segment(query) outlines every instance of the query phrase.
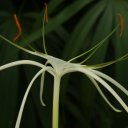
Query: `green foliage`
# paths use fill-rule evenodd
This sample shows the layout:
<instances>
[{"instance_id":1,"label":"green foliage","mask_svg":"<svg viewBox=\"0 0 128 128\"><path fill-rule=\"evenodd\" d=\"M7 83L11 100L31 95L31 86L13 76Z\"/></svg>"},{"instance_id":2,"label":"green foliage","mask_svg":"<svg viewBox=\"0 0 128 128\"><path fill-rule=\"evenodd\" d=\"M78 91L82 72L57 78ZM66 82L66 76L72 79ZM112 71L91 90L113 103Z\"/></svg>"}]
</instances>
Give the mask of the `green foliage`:
<instances>
[{"instance_id":1,"label":"green foliage","mask_svg":"<svg viewBox=\"0 0 128 128\"><path fill-rule=\"evenodd\" d=\"M113 60L120 57L128 52L128 46L127 42L128 38L128 16L127 12L128 8L128 4L127 0L122 1L118 0L77 0L71 1L65 0L52 0L48 2L49 16L49 21L45 28L45 36L46 46L49 54L68 60L71 58L84 52L106 37L120 21L118 14L120 13L124 18L124 29L123 34L120 38L120 29L110 38L106 42L86 64L96 64L110 60ZM60 107L60 128L95 128L114 128L112 127L120 128L124 128L128 126L127 122L128 118L125 113L120 114L112 111L101 98L95 89L89 81L81 78L79 73L68 75L63 78L63 82L61 86ZM21 24L26 42L31 43L33 47L43 52L42 43L42 32L41 34L43 17L43 5L40 1L32 0L32 2L23 0L17 7L15 3L5 0L0 5L0 33L12 41L17 32L13 17L14 12L16 13ZM15 123L21 100L25 91L26 87L32 78L33 74L38 70L36 68L25 66L20 66L17 68L0 72L0 128L14 128ZM51 128L52 94L52 78L47 74L47 76L44 97L45 102L47 106L43 108L40 103L39 98L39 80L34 84L27 102L24 113L21 127L28 128ZM0 64L2 65L9 62L21 59L32 59L41 62L43 61L38 58L24 53L13 47L2 40L0 40ZM128 61L117 63L110 67L103 69L106 73L113 77L127 88L128 82L127 74L128 66ZM16 43L27 47L21 37ZM104 90L112 102L115 102L111 95Z\"/></svg>"}]
</instances>

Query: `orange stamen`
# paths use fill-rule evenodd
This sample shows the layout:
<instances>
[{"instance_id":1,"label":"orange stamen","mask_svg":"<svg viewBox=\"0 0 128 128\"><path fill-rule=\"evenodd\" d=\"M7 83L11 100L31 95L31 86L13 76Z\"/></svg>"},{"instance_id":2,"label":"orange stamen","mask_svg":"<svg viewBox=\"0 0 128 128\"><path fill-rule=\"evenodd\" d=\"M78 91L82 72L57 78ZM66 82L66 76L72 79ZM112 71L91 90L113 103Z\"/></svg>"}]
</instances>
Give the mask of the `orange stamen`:
<instances>
[{"instance_id":1,"label":"orange stamen","mask_svg":"<svg viewBox=\"0 0 128 128\"><path fill-rule=\"evenodd\" d=\"M44 3L45 7L45 11L44 14L45 18L45 22L48 23L48 7L46 3Z\"/></svg>"},{"instance_id":2,"label":"orange stamen","mask_svg":"<svg viewBox=\"0 0 128 128\"><path fill-rule=\"evenodd\" d=\"M123 14L122 16L119 12L118 15L120 19L120 38L122 36L124 29L124 19Z\"/></svg>"},{"instance_id":3,"label":"orange stamen","mask_svg":"<svg viewBox=\"0 0 128 128\"><path fill-rule=\"evenodd\" d=\"M16 14L13 15L15 23L15 24L18 30L18 32L16 36L15 36L13 40L14 42L18 40L22 33L22 29L19 22L18 18Z\"/></svg>"}]
</instances>

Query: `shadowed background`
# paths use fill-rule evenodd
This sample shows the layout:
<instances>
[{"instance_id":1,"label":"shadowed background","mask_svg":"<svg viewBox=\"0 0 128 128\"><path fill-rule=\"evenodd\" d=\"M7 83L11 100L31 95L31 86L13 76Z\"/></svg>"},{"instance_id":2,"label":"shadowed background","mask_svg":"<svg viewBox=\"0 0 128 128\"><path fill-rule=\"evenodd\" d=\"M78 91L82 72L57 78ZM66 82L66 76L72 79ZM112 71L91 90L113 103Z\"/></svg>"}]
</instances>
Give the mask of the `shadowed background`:
<instances>
[{"instance_id":1,"label":"shadowed background","mask_svg":"<svg viewBox=\"0 0 128 128\"><path fill-rule=\"evenodd\" d=\"M91 65L113 60L120 57L128 52L128 4L127 0L69 0L47 0L48 5L49 21L45 28L45 34L46 46L48 54L67 60L87 50L92 47L107 36L120 22L119 13L123 16L124 20L122 37L119 30L109 38L99 50L85 64ZM61 83L60 102L60 128L128 128L128 116L126 112L118 113L114 112L104 101L89 80L79 73L73 73L64 77L63 78ZM13 16L16 13L22 28L24 37L26 41L39 51L43 51L42 44L42 36L41 31L43 19L44 6L43 3L47 1L35 0L28 1L28 0L17 1L5 0L0 3L0 34L11 40L16 36L18 30L17 29L14 21ZM15 123L22 98L28 84L38 69L32 66L20 66L9 69L0 72L0 128L14 128ZM39 91L40 79L36 80L30 93L26 104L21 124L21 128L51 128L52 100L53 78L48 74L46 74L44 94L43 97L47 107L42 107L39 100ZM17 49L0 39L0 65L2 65L14 61L24 59L29 59L36 60L43 63L43 60L23 52ZM128 67L128 60L120 62L101 70L112 77L122 84L128 90L128 79L127 75ZM119 104L115 100L105 89L101 87L111 102L120 108ZM21 37L16 43L25 47L26 47L24 41ZM125 100L128 104L128 97L126 97L115 88L114 88ZM78 62L84 59L82 57Z\"/></svg>"}]
</instances>

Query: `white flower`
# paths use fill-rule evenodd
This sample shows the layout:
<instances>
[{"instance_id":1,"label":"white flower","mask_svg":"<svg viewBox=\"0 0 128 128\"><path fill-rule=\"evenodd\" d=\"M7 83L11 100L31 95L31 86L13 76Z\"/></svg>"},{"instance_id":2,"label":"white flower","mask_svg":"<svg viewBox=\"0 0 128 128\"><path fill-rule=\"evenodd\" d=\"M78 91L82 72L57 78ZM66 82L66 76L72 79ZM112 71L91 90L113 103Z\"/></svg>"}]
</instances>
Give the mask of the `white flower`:
<instances>
[{"instance_id":1,"label":"white flower","mask_svg":"<svg viewBox=\"0 0 128 128\"><path fill-rule=\"evenodd\" d=\"M15 128L19 128L20 126L22 116L26 100L27 100L27 97L32 86L37 77L41 76L40 95L40 100L42 105L45 106L45 105L42 98L43 92L44 82L45 72L49 72L54 78L54 82L53 99L53 107L52 124L52 128L58 128L59 110L59 101L60 85L61 77L68 73L75 72L80 72L84 74L85 76L89 78L103 98L111 108L117 112L122 112L111 104L100 88L101 87L97 84L99 83L107 89L115 98L124 109L127 113L128 111L128 107L122 99L107 82L107 81L111 83L119 89L125 94L128 96L128 92L123 86L113 79L107 75L97 70L96 69L104 67L116 62L119 61L123 60L127 58L128 54L125 55L118 59L117 60L101 64L92 66L83 65L83 62L84 62L92 56L95 52L103 43L107 38L113 34L116 29L115 29L103 40L91 49L88 51L68 61L65 61L49 55L47 54L40 53L36 51L31 51L20 46L10 41L4 37L0 35L0 39L1 38L9 43L22 50L33 55L40 57L46 60L46 64L42 64L38 62L30 60L21 60L17 61L7 64L0 66L0 71L14 66L21 65L33 65L39 67L39 70L35 75L29 84L23 98L19 112L16 123ZM91 52L89 56L83 61L80 64L74 63L72 63L72 61L84 55L90 52Z\"/></svg>"}]
</instances>

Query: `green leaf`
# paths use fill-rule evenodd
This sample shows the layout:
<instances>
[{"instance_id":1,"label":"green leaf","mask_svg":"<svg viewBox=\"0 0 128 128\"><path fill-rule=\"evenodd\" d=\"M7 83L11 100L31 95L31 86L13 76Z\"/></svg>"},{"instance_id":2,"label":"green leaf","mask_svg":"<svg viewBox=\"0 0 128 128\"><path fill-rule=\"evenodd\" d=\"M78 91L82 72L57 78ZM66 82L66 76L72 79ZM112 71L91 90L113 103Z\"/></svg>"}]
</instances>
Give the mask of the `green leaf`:
<instances>
[{"instance_id":1,"label":"green leaf","mask_svg":"<svg viewBox=\"0 0 128 128\"><path fill-rule=\"evenodd\" d=\"M83 17L78 24L72 34L70 38L70 39L65 47L65 51L64 49L63 55L64 59L68 59L73 57L77 55L78 55L79 50L84 46L86 41L84 40L86 39L89 32L93 27L97 19L103 11L105 6L102 2L97 3L99 4L94 5L94 7L84 16ZM72 48L72 53L71 51Z\"/></svg>"}]
</instances>

